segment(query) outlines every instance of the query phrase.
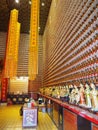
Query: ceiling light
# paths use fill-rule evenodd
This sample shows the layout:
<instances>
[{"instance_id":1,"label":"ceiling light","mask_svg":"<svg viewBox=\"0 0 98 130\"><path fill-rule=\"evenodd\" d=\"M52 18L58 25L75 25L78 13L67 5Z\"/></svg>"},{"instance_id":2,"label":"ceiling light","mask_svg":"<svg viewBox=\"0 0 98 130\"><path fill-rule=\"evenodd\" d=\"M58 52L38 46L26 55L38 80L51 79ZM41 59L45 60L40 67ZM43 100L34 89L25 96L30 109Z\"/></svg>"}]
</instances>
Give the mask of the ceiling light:
<instances>
[{"instance_id":1,"label":"ceiling light","mask_svg":"<svg viewBox=\"0 0 98 130\"><path fill-rule=\"evenodd\" d=\"M40 27L38 27L38 30L40 30Z\"/></svg>"},{"instance_id":2,"label":"ceiling light","mask_svg":"<svg viewBox=\"0 0 98 130\"><path fill-rule=\"evenodd\" d=\"M45 3L41 2L43 3L40 5L45 6Z\"/></svg>"},{"instance_id":3,"label":"ceiling light","mask_svg":"<svg viewBox=\"0 0 98 130\"><path fill-rule=\"evenodd\" d=\"M16 3L19 3L19 0L15 0Z\"/></svg>"},{"instance_id":4,"label":"ceiling light","mask_svg":"<svg viewBox=\"0 0 98 130\"><path fill-rule=\"evenodd\" d=\"M29 0L29 4L31 5L31 1Z\"/></svg>"}]
</instances>

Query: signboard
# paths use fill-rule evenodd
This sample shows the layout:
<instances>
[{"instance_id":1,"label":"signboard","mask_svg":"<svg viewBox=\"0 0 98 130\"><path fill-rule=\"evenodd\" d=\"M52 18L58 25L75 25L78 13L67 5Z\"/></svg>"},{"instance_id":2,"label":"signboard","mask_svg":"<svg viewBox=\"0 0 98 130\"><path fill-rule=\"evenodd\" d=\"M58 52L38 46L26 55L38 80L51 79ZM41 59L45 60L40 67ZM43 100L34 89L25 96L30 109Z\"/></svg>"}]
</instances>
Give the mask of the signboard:
<instances>
[{"instance_id":1,"label":"signboard","mask_svg":"<svg viewBox=\"0 0 98 130\"><path fill-rule=\"evenodd\" d=\"M37 126L37 108L24 108L23 111L23 127L32 127Z\"/></svg>"}]
</instances>

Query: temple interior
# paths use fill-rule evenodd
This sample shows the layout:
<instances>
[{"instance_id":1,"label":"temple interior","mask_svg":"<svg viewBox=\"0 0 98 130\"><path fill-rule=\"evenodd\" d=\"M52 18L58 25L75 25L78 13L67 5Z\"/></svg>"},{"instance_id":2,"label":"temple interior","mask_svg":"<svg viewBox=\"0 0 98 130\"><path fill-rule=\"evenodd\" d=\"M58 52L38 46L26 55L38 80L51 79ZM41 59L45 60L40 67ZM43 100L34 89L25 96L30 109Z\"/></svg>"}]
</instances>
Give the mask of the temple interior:
<instances>
[{"instance_id":1,"label":"temple interior","mask_svg":"<svg viewBox=\"0 0 98 130\"><path fill-rule=\"evenodd\" d=\"M28 129L37 130L98 130L98 0L1 0L0 3L0 130L24 130L22 129L30 130Z\"/></svg>"}]
</instances>

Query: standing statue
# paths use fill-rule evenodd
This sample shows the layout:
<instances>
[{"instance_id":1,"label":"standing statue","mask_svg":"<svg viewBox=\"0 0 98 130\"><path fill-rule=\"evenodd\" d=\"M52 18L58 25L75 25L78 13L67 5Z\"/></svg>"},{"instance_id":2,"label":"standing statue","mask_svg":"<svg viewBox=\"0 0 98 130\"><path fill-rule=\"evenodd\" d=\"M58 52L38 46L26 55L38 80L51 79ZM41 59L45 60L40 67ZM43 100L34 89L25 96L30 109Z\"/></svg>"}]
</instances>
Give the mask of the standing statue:
<instances>
[{"instance_id":1,"label":"standing statue","mask_svg":"<svg viewBox=\"0 0 98 130\"><path fill-rule=\"evenodd\" d=\"M90 87L86 82L85 87L86 87L85 92L86 102L86 106L87 108L91 108L92 107L90 94L91 90L90 91Z\"/></svg>"},{"instance_id":2,"label":"standing statue","mask_svg":"<svg viewBox=\"0 0 98 130\"><path fill-rule=\"evenodd\" d=\"M91 83L90 85L92 89L91 92L91 97L92 105L92 109L96 111L97 110L98 112L98 90L97 92L96 87L94 83Z\"/></svg>"},{"instance_id":3,"label":"standing statue","mask_svg":"<svg viewBox=\"0 0 98 130\"><path fill-rule=\"evenodd\" d=\"M74 89L73 85L69 85L69 103L74 104L75 99L74 92L75 94Z\"/></svg>"},{"instance_id":4,"label":"standing statue","mask_svg":"<svg viewBox=\"0 0 98 130\"><path fill-rule=\"evenodd\" d=\"M80 94L80 103L79 104L83 106L85 106L85 98L84 91L84 87L82 83L80 83L80 92L79 90Z\"/></svg>"},{"instance_id":5,"label":"standing statue","mask_svg":"<svg viewBox=\"0 0 98 130\"><path fill-rule=\"evenodd\" d=\"M52 90L52 97L56 98L60 98L60 92L59 87L54 87Z\"/></svg>"},{"instance_id":6,"label":"standing statue","mask_svg":"<svg viewBox=\"0 0 98 130\"><path fill-rule=\"evenodd\" d=\"M64 87L60 87L60 97L64 97L65 95L65 91Z\"/></svg>"},{"instance_id":7,"label":"standing statue","mask_svg":"<svg viewBox=\"0 0 98 130\"><path fill-rule=\"evenodd\" d=\"M80 96L78 88L76 85L74 85L72 90L69 95L69 100L70 98L69 102L73 104L78 104L80 99ZM71 88L72 88L72 87L71 86Z\"/></svg>"},{"instance_id":8,"label":"standing statue","mask_svg":"<svg viewBox=\"0 0 98 130\"><path fill-rule=\"evenodd\" d=\"M69 96L69 88L67 84L66 86L66 95L64 96Z\"/></svg>"},{"instance_id":9,"label":"standing statue","mask_svg":"<svg viewBox=\"0 0 98 130\"><path fill-rule=\"evenodd\" d=\"M80 99L80 95L78 87L75 85L74 86L75 98L75 104L79 104Z\"/></svg>"}]
</instances>

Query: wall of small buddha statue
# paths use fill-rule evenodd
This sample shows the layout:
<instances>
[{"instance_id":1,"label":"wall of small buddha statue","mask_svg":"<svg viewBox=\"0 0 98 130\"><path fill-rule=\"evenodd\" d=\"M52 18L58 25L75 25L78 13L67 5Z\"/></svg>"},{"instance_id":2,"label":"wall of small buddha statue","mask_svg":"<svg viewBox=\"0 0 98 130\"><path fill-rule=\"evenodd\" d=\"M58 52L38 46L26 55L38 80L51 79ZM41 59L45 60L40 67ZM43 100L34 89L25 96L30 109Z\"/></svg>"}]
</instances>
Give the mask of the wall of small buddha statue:
<instances>
[{"instance_id":1,"label":"wall of small buddha statue","mask_svg":"<svg viewBox=\"0 0 98 130\"><path fill-rule=\"evenodd\" d=\"M88 109L92 111L98 111L98 104L97 106L98 98L98 45L98 8L98 1L86 0L83 1L79 0L69 1L65 2L64 0L58 1L53 0L51 6L49 15L46 27L43 38L43 84L41 92L51 96L55 98L58 98L62 100L67 101L71 104L77 105Z\"/></svg>"}]
</instances>

